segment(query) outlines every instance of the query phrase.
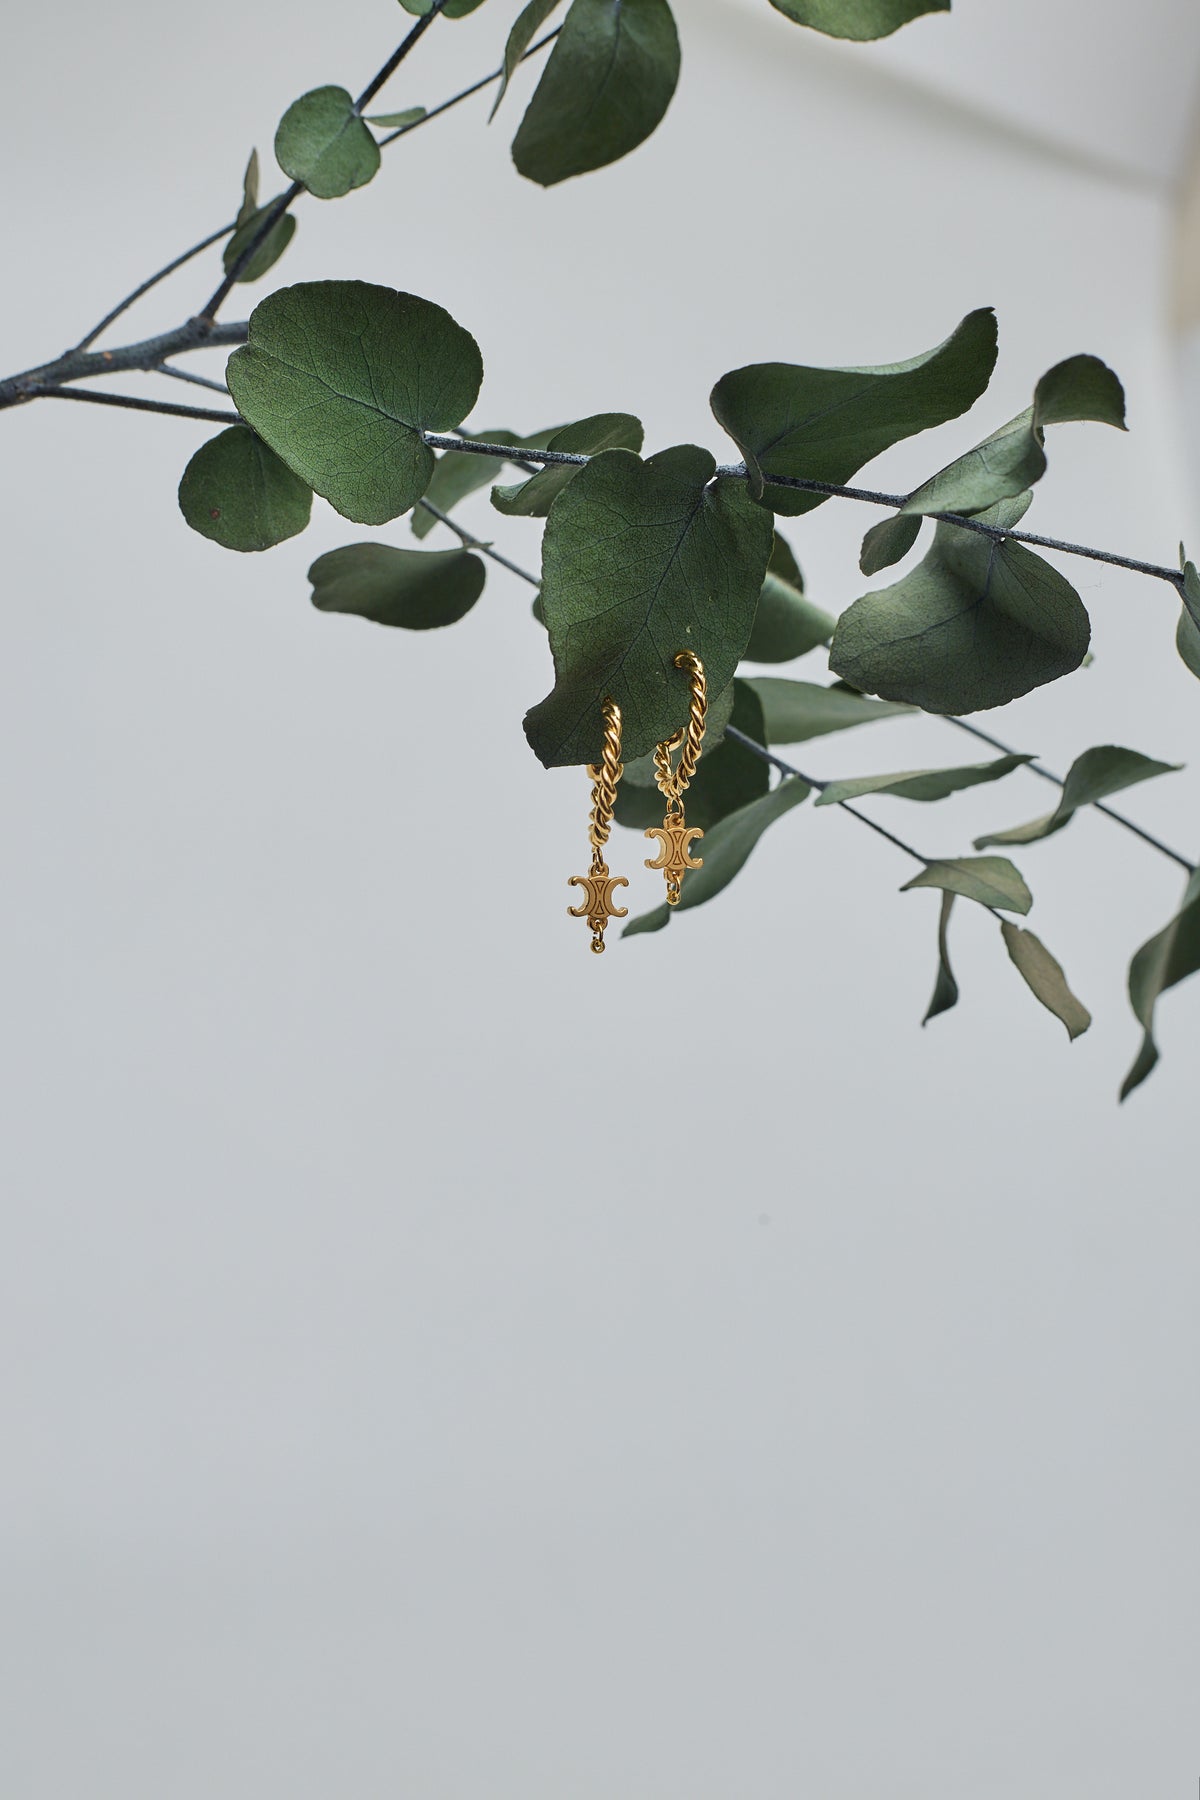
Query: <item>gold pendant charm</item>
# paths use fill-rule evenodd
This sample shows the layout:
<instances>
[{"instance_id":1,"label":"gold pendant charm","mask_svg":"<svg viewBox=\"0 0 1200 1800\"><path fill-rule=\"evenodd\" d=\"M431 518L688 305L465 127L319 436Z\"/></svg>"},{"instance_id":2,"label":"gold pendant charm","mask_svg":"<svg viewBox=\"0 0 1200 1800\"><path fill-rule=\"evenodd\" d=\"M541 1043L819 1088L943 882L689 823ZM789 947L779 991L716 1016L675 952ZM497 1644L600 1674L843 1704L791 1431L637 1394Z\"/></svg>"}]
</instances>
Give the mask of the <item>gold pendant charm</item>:
<instances>
[{"instance_id":1,"label":"gold pendant charm","mask_svg":"<svg viewBox=\"0 0 1200 1800\"><path fill-rule=\"evenodd\" d=\"M617 785L623 773L621 758L621 710L610 697L603 704L604 737L600 764L588 765L587 772L593 784L592 803L589 828L592 856L589 875L569 877L568 885L580 888L584 896L580 905L567 908L569 916L585 918L592 932L591 950L598 955L605 950L604 933L609 918L626 918L628 909L615 905L613 897L616 888L629 886L625 877L611 877L602 849L609 839L615 808Z\"/></svg>"},{"instance_id":2,"label":"gold pendant charm","mask_svg":"<svg viewBox=\"0 0 1200 1800\"><path fill-rule=\"evenodd\" d=\"M691 855L692 844L703 836L702 829L686 825L683 795L696 771L704 735L707 706L706 680L703 664L693 651L683 650L673 659L676 667L687 672L692 689L688 724L654 749L655 780L667 803L663 826L645 830L645 838L660 840L656 858L646 860L646 868L665 873L668 906L678 906L685 873L703 866L702 859ZM673 762L673 752L680 750L678 765Z\"/></svg>"},{"instance_id":3,"label":"gold pendant charm","mask_svg":"<svg viewBox=\"0 0 1200 1800\"><path fill-rule=\"evenodd\" d=\"M656 858L646 860L646 868L664 872L667 889L667 904L673 906L678 904L684 875L690 869L697 869L703 866L702 859L691 855L691 845L704 835L700 828L687 826L681 804L677 813L669 810L662 826L648 829L643 833L646 838L660 840Z\"/></svg>"},{"instance_id":4,"label":"gold pendant charm","mask_svg":"<svg viewBox=\"0 0 1200 1800\"><path fill-rule=\"evenodd\" d=\"M596 850L589 875L569 877L568 885L578 887L583 891L584 899L579 905L567 909L571 917L585 917L593 934L591 948L597 955L605 951L604 932L609 918L626 918L629 908L616 906L613 897L616 888L629 886L625 877L611 877L606 863Z\"/></svg>"}]
</instances>

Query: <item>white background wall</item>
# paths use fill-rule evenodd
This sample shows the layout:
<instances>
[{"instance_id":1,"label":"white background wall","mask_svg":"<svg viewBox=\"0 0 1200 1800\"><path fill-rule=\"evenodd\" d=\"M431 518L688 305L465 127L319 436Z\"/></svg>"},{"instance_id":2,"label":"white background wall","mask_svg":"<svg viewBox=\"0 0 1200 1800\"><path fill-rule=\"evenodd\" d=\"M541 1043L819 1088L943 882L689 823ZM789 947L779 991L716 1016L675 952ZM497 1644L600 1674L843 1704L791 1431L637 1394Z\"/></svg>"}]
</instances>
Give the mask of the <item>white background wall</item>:
<instances>
[{"instance_id":1,"label":"white background wall","mask_svg":"<svg viewBox=\"0 0 1200 1800\"><path fill-rule=\"evenodd\" d=\"M1197 1771L1197 1221L1192 1120L1200 994L1183 990L1163 1006L1161 1071L1121 1112L1114 1091L1138 1038L1122 994L1127 956L1172 910L1178 872L1094 815L1019 858L1038 898L1032 919L1098 1017L1075 1048L1022 988L985 916L956 919L960 1010L919 1031L934 972L935 897L895 894L909 865L842 814L794 813L721 902L595 960L564 910L584 841L585 782L532 761L519 722L550 676L525 589L499 574L462 627L416 639L311 612L304 569L319 551L365 535L320 507L309 534L263 557L232 558L185 530L173 490L205 427L46 402L3 417L7 648L0 664L4 781L3 1499L0 1789L14 1800L384 1800L864 1800L1119 1800L1190 1793ZM926 350L978 303L1000 309L1002 364L976 420L895 450L873 474L903 486L1021 407L1043 368L1081 348L1110 359L1129 386L1131 435L1064 427L1030 526L1165 561L1200 528L1196 489L1182 481L1162 293L1171 208L1152 135L1183 137L1200 47L1188 0L1159 0L1130 40L1122 7L1046 0L1016 12L1003 63L982 0L874 51L839 49L734 0L681 0L686 79L664 130L627 163L548 195L518 181L480 102L401 145L373 187L335 206L308 201L280 280L359 275L438 298L478 335L489 371L478 422L526 428L616 405L643 413L650 443L720 442L705 396L723 370L757 358L866 363ZM7 25L8 99L4 359L13 369L56 352L149 270L233 210L243 158L305 87L366 79L396 35L395 8L217 1L185 21L129 0L108 11L33 11ZM1077 564L1096 630L1094 668L1013 708L1001 731L1060 768L1088 744L1114 740L1194 767L1130 797L1129 810L1194 851L1200 719L1167 588ZM934 810L878 801L875 815L935 855L1043 809L1048 790L1023 776ZM388 103L433 102L492 65L513 9L498 2L433 31ZM928 719L806 749L819 776L962 760L966 741ZM793 532L814 593L835 610L856 597L864 510L827 506ZM131 337L186 315L212 286L212 266L181 276L130 324ZM531 561L537 534L495 521L483 501L468 516ZM623 841L638 905L657 900L638 839ZM1031 93L1061 156L1018 131Z\"/></svg>"}]
</instances>

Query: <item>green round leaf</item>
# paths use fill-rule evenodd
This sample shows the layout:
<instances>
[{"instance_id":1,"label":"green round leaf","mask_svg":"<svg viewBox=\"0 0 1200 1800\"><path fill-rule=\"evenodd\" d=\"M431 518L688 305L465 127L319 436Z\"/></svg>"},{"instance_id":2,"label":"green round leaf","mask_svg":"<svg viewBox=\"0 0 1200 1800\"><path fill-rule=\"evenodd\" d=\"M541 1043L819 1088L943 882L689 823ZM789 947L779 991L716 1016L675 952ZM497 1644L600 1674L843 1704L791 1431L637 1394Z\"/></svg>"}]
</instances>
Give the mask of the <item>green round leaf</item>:
<instances>
[{"instance_id":1,"label":"green round leaf","mask_svg":"<svg viewBox=\"0 0 1200 1800\"><path fill-rule=\"evenodd\" d=\"M919 16L936 12L949 12L952 0L770 0L776 9L792 20L834 37L861 41L874 40L887 36Z\"/></svg>"},{"instance_id":2,"label":"green round leaf","mask_svg":"<svg viewBox=\"0 0 1200 1800\"><path fill-rule=\"evenodd\" d=\"M251 314L248 342L229 357L227 380L240 413L280 456L344 516L370 526L386 523L414 505L428 486L435 460L422 432L454 429L473 407L482 378L482 362L476 341L439 306L417 297L361 282L302 283L270 295Z\"/></svg>"},{"instance_id":3,"label":"green round leaf","mask_svg":"<svg viewBox=\"0 0 1200 1800\"><path fill-rule=\"evenodd\" d=\"M455 623L471 609L483 590L487 571L481 558L463 549L440 552L400 549L377 543L358 543L319 556L309 570L313 604L321 611L354 614L380 624L415 630L433 629Z\"/></svg>"},{"instance_id":4,"label":"green round leaf","mask_svg":"<svg viewBox=\"0 0 1200 1800\"><path fill-rule=\"evenodd\" d=\"M318 198L337 198L371 181L380 166L380 150L372 134L356 112L350 94L339 86L323 86L304 95L286 110L275 135L275 152L280 168Z\"/></svg>"},{"instance_id":5,"label":"green round leaf","mask_svg":"<svg viewBox=\"0 0 1200 1800\"><path fill-rule=\"evenodd\" d=\"M1073 587L1057 570L1019 544L939 522L931 548L923 561L897 583L860 598L839 618L830 655L830 668L855 688L938 713L967 713L998 706L1079 668L1087 651L1090 634L1088 615ZM1025 497L990 510L987 521L1009 530Z\"/></svg>"},{"instance_id":6,"label":"green round leaf","mask_svg":"<svg viewBox=\"0 0 1200 1800\"><path fill-rule=\"evenodd\" d=\"M717 694L731 681L749 635L770 550L772 531L769 515L750 501L744 480L717 478L711 453L684 444L662 451L644 462L633 452L609 449L594 458L555 500L544 537L542 600L557 675L554 690L525 719L526 734L536 754L548 767L593 762L601 753L601 704L610 694L622 708L624 751L630 760L650 750L687 719L688 683L672 662L677 651L690 647L704 660L710 693Z\"/></svg>"},{"instance_id":7,"label":"green round leaf","mask_svg":"<svg viewBox=\"0 0 1200 1800\"><path fill-rule=\"evenodd\" d=\"M265 444L245 426L232 426L204 444L189 461L179 485L178 498L183 517L194 530L227 548L244 552L265 550L303 531L309 522L313 491Z\"/></svg>"},{"instance_id":8,"label":"green round leaf","mask_svg":"<svg viewBox=\"0 0 1200 1800\"><path fill-rule=\"evenodd\" d=\"M292 213L286 213L277 220L236 279L240 283L253 282L266 273L283 254L295 233L296 221ZM257 235L263 221L277 201L273 200L252 214L232 235L223 251L223 265L227 274L231 271L245 250Z\"/></svg>"},{"instance_id":9,"label":"green round leaf","mask_svg":"<svg viewBox=\"0 0 1200 1800\"><path fill-rule=\"evenodd\" d=\"M574 0L513 143L512 156L520 173L546 187L613 162L639 146L660 123L675 91L681 64L675 21L666 0Z\"/></svg>"}]
</instances>

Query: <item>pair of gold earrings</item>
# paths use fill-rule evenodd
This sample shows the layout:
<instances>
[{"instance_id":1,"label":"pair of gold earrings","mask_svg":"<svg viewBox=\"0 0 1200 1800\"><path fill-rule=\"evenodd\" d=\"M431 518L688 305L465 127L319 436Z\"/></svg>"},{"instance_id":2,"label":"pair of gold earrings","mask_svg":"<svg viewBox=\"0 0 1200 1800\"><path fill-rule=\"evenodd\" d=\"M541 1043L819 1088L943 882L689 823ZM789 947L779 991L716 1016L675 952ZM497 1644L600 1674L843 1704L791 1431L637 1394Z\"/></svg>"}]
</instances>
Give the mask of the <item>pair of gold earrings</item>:
<instances>
[{"instance_id":1,"label":"pair of gold earrings","mask_svg":"<svg viewBox=\"0 0 1200 1800\"><path fill-rule=\"evenodd\" d=\"M645 830L645 837L659 840L655 858L646 860L646 867L664 873L668 905L678 905L686 871L702 867L702 859L692 856L692 846L704 833L686 824L684 794L698 766L705 729L707 693L703 662L690 650L681 650L674 659L675 667L687 673L692 691L688 723L654 749L655 781L667 804L663 825ZM628 909L614 904L615 889L629 886L626 878L611 876L604 854L615 810L617 785L624 771L621 759L621 710L610 697L602 705L604 732L601 762L587 766L593 786L589 831L592 854L589 875L570 877L568 885L579 887L585 896L580 904L567 909L571 916L585 918L592 932L591 950L598 954L605 950L604 935L608 919L626 917Z\"/></svg>"}]
</instances>

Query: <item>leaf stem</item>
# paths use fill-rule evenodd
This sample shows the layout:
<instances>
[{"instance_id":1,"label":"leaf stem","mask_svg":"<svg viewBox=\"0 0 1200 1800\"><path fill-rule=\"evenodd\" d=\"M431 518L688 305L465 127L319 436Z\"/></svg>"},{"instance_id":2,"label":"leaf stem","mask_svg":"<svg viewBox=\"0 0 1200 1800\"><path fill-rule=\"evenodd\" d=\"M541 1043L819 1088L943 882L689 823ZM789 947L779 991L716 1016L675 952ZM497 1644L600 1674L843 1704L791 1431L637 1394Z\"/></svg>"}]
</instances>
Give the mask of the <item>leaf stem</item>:
<instances>
[{"instance_id":1,"label":"leaf stem","mask_svg":"<svg viewBox=\"0 0 1200 1800\"><path fill-rule=\"evenodd\" d=\"M182 381L193 384L227 395L229 391L226 384L176 367L171 364L163 363L158 366L157 372Z\"/></svg>"},{"instance_id":2,"label":"leaf stem","mask_svg":"<svg viewBox=\"0 0 1200 1800\"><path fill-rule=\"evenodd\" d=\"M464 547L481 553L539 590L540 584L538 578L522 568L494 549L491 544L480 540L460 526L455 520L434 504L423 497L418 504L442 524L458 536Z\"/></svg>"},{"instance_id":3,"label":"leaf stem","mask_svg":"<svg viewBox=\"0 0 1200 1800\"><path fill-rule=\"evenodd\" d=\"M499 68L430 110L420 119L406 126L399 127L379 140L381 149L426 124L436 117L500 79L505 71ZM522 62L536 55L557 37L563 27L559 26L545 35L530 47L521 58Z\"/></svg>"},{"instance_id":4,"label":"leaf stem","mask_svg":"<svg viewBox=\"0 0 1200 1800\"><path fill-rule=\"evenodd\" d=\"M791 765L736 727L726 725L726 734L763 760L787 775L796 777L821 792L831 784L819 780ZM840 801L835 803L844 811L912 859L927 868L934 859L926 857L912 846L847 801ZM981 905L1003 924L1003 916L997 908L980 900Z\"/></svg>"},{"instance_id":5,"label":"leaf stem","mask_svg":"<svg viewBox=\"0 0 1200 1800\"><path fill-rule=\"evenodd\" d=\"M235 412L201 408L125 395L97 392L65 386L44 388L39 391L39 398L54 398L229 424L243 424L241 417Z\"/></svg>"},{"instance_id":6,"label":"leaf stem","mask_svg":"<svg viewBox=\"0 0 1200 1800\"><path fill-rule=\"evenodd\" d=\"M997 542L1014 541L1113 565L1169 582L1178 590L1183 588L1182 571L1086 546L991 525L965 515L941 513L929 515L938 521L987 536ZM768 484L896 509L904 506L907 496L788 477L770 477ZM502 453L502 447L477 441L460 441L426 433L426 442L435 448L495 456ZM523 456L533 462L585 465L592 459L586 454L524 449ZM716 475L746 480L748 472L744 463L719 467Z\"/></svg>"},{"instance_id":7,"label":"leaf stem","mask_svg":"<svg viewBox=\"0 0 1200 1800\"><path fill-rule=\"evenodd\" d=\"M71 355L84 351L119 317L146 293L183 265L234 231L236 222L232 222L209 235L175 258L144 281L122 300L85 336L73 348Z\"/></svg>"}]
</instances>

